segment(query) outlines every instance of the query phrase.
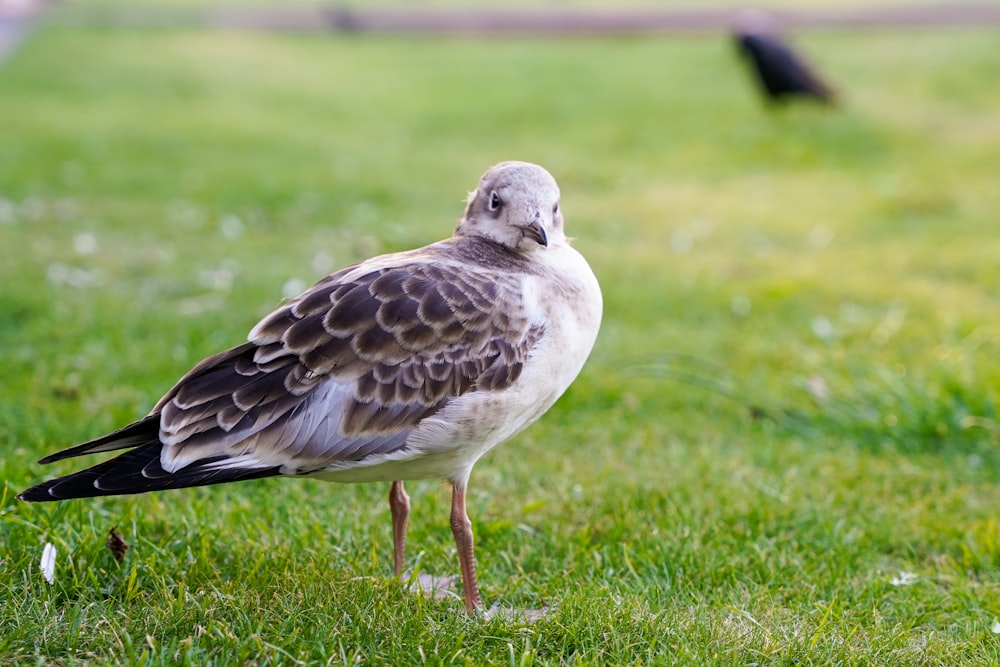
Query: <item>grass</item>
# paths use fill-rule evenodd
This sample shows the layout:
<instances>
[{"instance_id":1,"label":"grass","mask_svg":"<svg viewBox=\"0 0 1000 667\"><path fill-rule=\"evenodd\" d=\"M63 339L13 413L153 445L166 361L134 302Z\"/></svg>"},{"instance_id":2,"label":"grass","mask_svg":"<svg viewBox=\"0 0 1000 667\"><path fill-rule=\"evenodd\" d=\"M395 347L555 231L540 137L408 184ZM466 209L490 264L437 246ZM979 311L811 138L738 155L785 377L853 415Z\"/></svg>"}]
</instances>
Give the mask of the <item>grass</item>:
<instances>
[{"instance_id":1,"label":"grass","mask_svg":"<svg viewBox=\"0 0 1000 667\"><path fill-rule=\"evenodd\" d=\"M42 30L0 69L0 328L0 471L0 655L4 664L817 664L988 664L1000 662L1000 544L997 401L1000 384L1000 239L996 234L1000 51L991 32L822 34L799 39L845 89L846 109L764 113L723 39L516 40L356 39L171 30L105 30L56 24ZM537 624L465 618L459 600L431 601L409 594L392 578L386 488L272 480L135 497L26 506L12 498L28 484L75 465L35 466L41 455L110 430L142 414L193 362L243 338L253 323L289 293L351 260L430 242L450 232L465 193L488 165L508 157L541 162L559 178L570 232L602 281L607 313L597 348L578 382L540 423L478 464L469 494L484 593L489 603L553 609ZM456 571L443 485L414 483L409 565L438 575ZM55 583L45 584L37 567L46 541L58 548ZM119 564L103 544L114 526L133 547Z\"/></svg>"}]
</instances>

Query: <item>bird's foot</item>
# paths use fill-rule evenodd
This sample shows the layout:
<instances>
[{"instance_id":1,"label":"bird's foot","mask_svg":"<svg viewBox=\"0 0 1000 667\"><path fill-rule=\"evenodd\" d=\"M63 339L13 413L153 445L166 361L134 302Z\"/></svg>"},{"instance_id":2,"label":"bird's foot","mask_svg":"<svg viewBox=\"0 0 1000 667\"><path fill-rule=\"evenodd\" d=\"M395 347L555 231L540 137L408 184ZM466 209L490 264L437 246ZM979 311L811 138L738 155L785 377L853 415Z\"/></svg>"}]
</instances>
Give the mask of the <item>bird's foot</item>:
<instances>
[{"instance_id":1,"label":"bird's foot","mask_svg":"<svg viewBox=\"0 0 1000 667\"><path fill-rule=\"evenodd\" d=\"M460 579L458 576L438 576L420 572L415 574L411 572L405 572L399 577L409 591L434 600L455 599L461 597L457 590L457 585ZM545 606L539 609L524 609L505 607L496 604L491 607L481 611L483 619L490 620L498 617L513 622L535 623L551 611L551 607Z\"/></svg>"}]
</instances>

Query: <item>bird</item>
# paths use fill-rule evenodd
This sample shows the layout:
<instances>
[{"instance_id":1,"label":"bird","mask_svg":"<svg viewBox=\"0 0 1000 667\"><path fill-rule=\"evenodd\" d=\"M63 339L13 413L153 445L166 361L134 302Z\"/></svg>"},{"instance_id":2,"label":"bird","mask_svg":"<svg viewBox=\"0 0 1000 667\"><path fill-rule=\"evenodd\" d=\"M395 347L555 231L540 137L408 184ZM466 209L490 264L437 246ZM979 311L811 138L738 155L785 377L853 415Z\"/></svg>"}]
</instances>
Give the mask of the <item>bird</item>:
<instances>
[{"instance_id":1,"label":"bird","mask_svg":"<svg viewBox=\"0 0 1000 667\"><path fill-rule=\"evenodd\" d=\"M374 257L328 275L257 322L244 343L204 359L179 380L143 418L106 435L44 457L43 464L92 453L127 451L86 469L33 486L17 497L31 502L138 493L278 476L316 478L339 483L388 482L395 576L402 577L410 503L403 481L440 477L452 485L450 523L460 564L465 610L471 615L484 609L476 577L472 526L465 506L470 473L478 459L540 418L575 380L595 345L602 317L602 293L596 276L565 234L558 184L545 168L528 162L506 161L489 167L467 199L465 209L451 237L421 248Z\"/></svg>"},{"instance_id":2,"label":"bird","mask_svg":"<svg viewBox=\"0 0 1000 667\"><path fill-rule=\"evenodd\" d=\"M794 98L810 98L829 105L836 104L836 93L777 33L774 20L769 16L758 11L743 12L737 19L734 34L738 50L752 68L763 95L771 102L781 103Z\"/></svg>"}]
</instances>

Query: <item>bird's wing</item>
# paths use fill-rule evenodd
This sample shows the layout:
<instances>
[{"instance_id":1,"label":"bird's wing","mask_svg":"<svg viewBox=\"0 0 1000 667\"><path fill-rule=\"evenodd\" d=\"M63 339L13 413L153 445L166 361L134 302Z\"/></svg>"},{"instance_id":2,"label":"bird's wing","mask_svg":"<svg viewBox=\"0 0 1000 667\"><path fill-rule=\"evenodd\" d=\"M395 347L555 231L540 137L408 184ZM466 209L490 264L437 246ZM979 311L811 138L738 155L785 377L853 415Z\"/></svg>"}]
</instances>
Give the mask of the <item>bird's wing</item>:
<instances>
[{"instance_id":1,"label":"bird's wing","mask_svg":"<svg viewBox=\"0 0 1000 667\"><path fill-rule=\"evenodd\" d=\"M249 343L205 360L178 382L153 410L159 413L163 466L169 473L197 461L213 460L215 466L256 467L280 466L287 471L301 471L400 450L413 427L454 398L472 390L500 391L517 380L529 352L539 338L544 324L531 321L522 293L522 278L512 273L491 273L466 265L422 260L367 269L365 264L333 274L263 319L251 332Z\"/></svg>"}]
</instances>

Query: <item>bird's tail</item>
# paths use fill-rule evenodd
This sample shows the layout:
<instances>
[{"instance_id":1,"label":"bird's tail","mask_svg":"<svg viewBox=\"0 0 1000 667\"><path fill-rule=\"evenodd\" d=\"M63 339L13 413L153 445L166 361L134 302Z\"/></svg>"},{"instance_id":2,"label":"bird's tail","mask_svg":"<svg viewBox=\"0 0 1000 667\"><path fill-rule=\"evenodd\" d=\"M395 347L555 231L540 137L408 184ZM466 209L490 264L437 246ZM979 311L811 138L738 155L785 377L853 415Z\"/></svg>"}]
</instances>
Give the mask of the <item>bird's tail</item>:
<instances>
[{"instance_id":1,"label":"bird's tail","mask_svg":"<svg viewBox=\"0 0 1000 667\"><path fill-rule=\"evenodd\" d=\"M219 464L227 458L222 456L197 461L173 472L164 471L160 463L162 444L159 439L159 414L154 414L108 435L56 453L42 459L39 463L47 463L85 454L126 448L130 449L114 458L81 471L47 481L30 488L18 495L18 499L33 502L112 495L132 494L158 490L215 484L225 482L274 476L280 474L280 467L256 468L242 468Z\"/></svg>"}]
</instances>

